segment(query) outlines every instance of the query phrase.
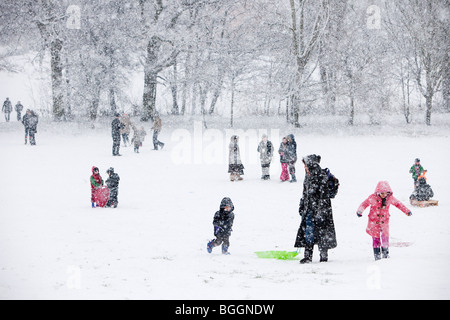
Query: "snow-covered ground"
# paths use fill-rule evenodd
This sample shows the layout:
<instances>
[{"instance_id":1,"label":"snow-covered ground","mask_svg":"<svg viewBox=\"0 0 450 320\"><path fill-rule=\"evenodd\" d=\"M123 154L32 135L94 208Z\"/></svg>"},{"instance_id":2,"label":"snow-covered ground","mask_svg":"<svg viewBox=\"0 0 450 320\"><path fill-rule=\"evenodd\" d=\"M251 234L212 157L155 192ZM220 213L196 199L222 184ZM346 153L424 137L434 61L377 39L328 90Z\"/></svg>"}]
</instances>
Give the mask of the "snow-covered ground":
<instances>
[{"instance_id":1,"label":"snow-covered ground","mask_svg":"<svg viewBox=\"0 0 450 320\"><path fill-rule=\"evenodd\" d=\"M198 122L166 125L160 137L167 147L157 152L152 150L150 124L144 124L148 135L139 155L130 147L121 147L122 157L112 157L110 130L106 124L97 123L95 129L75 123L40 123L36 147L23 144L23 126L17 122L5 123L2 117L0 124L0 299L446 299L450 299L449 252L447 246L450 241L449 162L450 129L448 118L437 126L427 127L419 125L370 128L363 126L345 129L307 127L299 129L287 128L283 122L250 124L241 119L236 125L241 139L242 157L246 168L243 182L229 182L227 171L227 140L231 132L216 125L205 131ZM298 184L279 182L280 167L278 155L272 160L271 181L261 181L256 144L265 128L277 148L282 135L294 133L297 139L299 156L315 153L322 155L322 167L328 167L342 181L339 193L333 204L338 246L329 252L329 263L319 263L316 247L312 265L300 265L297 261L266 260L257 258L254 252L264 250L292 250L299 222L298 204L302 191L303 167L297 163ZM412 209L413 215L408 217L395 208L391 208L391 258L374 262L370 239L365 232L368 210L361 219L356 216L356 208L373 190L380 179L389 181L396 197ZM223 256L217 247L211 255L206 252L206 242L213 238L212 218L223 196L230 196L235 206L235 218L229 256ZM89 179L93 165L99 167L104 180L111 165L120 176L119 207L115 209L91 208ZM411 208L408 200L413 184L408 170L417 156L421 159L440 206L427 208Z\"/></svg>"}]
</instances>

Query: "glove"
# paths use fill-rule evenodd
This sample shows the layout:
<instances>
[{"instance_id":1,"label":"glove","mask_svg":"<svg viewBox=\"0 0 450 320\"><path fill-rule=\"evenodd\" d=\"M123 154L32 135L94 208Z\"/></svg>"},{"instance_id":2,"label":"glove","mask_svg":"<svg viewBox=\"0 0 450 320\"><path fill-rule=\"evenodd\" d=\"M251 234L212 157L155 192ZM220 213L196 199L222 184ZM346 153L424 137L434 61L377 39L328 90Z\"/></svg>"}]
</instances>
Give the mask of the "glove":
<instances>
[{"instance_id":1,"label":"glove","mask_svg":"<svg viewBox=\"0 0 450 320\"><path fill-rule=\"evenodd\" d=\"M359 212L358 210L357 215L358 217L362 217L362 212Z\"/></svg>"},{"instance_id":2,"label":"glove","mask_svg":"<svg viewBox=\"0 0 450 320\"><path fill-rule=\"evenodd\" d=\"M412 216L412 212L411 211L407 213L407 216Z\"/></svg>"}]
</instances>

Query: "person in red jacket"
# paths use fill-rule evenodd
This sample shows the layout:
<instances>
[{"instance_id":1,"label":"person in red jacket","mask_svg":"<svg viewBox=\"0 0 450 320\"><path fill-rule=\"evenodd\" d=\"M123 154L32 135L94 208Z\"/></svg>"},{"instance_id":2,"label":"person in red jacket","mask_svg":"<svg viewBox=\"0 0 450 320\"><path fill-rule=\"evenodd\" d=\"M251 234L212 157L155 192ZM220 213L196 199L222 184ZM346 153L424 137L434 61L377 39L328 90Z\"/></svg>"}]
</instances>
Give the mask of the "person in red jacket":
<instances>
[{"instance_id":1,"label":"person in red jacket","mask_svg":"<svg viewBox=\"0 0 450 320\"><path fill-rule=\"evenodd\" d=\"M104 185L104 182L102 178L99 173L99 169L97 167L93 166L92 169L92 174L90 178L91 188L91 200L92 208L95 208L95 203L94 194L96 190Z\"/></svg>"},{"instance_id":2,"label":"person in red jacket","mask_svg":"<svg viewBox=\"0 0 450 320\"><path fill-rule=\"evenodd\" d=\"M410 217L412 214L410 210L398 200L394 196L391 188L387 181L380 181L377 185L374 193L367 198L359 207L357 211L357 216L361 217L364 210L370 205L369 219L366 231L373 239L373 248L375 260L381 259L381 253L384 258L389 258L389 208L391 204L395 206Z\"/></svg>"}]
</instances>

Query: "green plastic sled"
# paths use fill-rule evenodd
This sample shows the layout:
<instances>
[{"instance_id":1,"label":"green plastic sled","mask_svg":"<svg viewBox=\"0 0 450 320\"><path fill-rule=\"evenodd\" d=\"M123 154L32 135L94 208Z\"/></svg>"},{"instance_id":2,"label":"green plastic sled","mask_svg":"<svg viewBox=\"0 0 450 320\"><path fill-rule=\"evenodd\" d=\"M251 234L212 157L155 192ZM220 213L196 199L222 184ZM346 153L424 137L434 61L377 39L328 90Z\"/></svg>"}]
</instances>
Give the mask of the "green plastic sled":
<instances>
[{"instance_id":1,"label":"green plastic sled","mask_svg":"<svg viewBox=\"0 0 450 320\"><path fill-rule=\"evenodd\" d=\"M289 251L259 251L254 253L260 258L267 259L291 260L294 260L298 253L297 251L287 252Z\"/></svg>"}]
</instances>

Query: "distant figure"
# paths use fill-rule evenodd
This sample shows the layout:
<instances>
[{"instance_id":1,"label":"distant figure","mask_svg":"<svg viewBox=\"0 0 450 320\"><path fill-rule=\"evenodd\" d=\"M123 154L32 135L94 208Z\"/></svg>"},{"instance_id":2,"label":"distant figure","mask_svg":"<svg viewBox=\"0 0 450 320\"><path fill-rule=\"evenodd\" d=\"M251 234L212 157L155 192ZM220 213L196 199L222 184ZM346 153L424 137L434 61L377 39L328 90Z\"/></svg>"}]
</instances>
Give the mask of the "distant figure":
<instances>
[{"instance_id":1,"label":"distant figure","mask_svg":"<svg viewBox=\"0 0 450 320\"><path fill-rule=\"evenodd\" d=\"M155 116L153 125L152 130L154 130L153 134L153 138L154 150L158 150L158 146L162 147L161 148L161 151L164 147L164 143L163 143L158 140L158 136L162 129L162 121L157 112L155 115Z\"/></svg>"},{"instance_id":2,"label":"distant figure","mask_svg":"<svg viewBox=\"0 0 450 320\"><path fill-rule=\"evenodd\" d=\"M21 113L24 107L23 106L20 101L18 101L15 107L15 110L17 114L17 121L20 121L21 119L22 118Z\"/></svg>"},{"instance_id":3,"label":"distant figure","mask_svg":"<svg viewBox=\"0 0 450 320\"><path fill-rule=\"evenodd\" d=\"M412 177L414 181L414 187L417 187L417 183L419 178L426 170L421 166L419 157L415 159L415 162L408 172L412 174Z\"/></svg>"},{"instance_id":4,"label":"distant figure","mask_svg":"<svg viewBox=\"0 0 450 320\"><path fill-rule=\"evenodd\" d=\"M241 161L239 146L239 138L237 135L233 135L230 140L229 149L229 166L228 173L230 173L230 181L239 181L244 179L240 176L244 174L244 167Z\"/></svg>"},{"instance_id":5,"label":"distant figure","mask_svg":"<svg viewBox=\"0 0 450 320\"><path fill-rule=\"evenodd\" d=\"M112 152L113 156L121 156L119 153L121 136L120 134L120 130L124 128L125 126L120 120L120 114L116 113L114 119L111 124L112 130L112 135L113 143Z\"/></svg>"},{"instance_id":6,"label":"distant figure","mask_svg":"<svg viewBox=\"0 0 450 320\"><path fill-rule=\"evenodd\" d=\"M287 139L288 138L284 137L283 138L278 151L280 156L280 161L282 169L282 171L280 177L281 181L284 182L289 180L288 164L287 153Z\"/></svg>"},{"instance_id":7,"label":"distant figure","mask_svg":"<svg viewBox=\"0 0 450 320\"><path fill-rule=\"evenodd\" d=\"M121 118L121 122L124 124L124 128L120 130L121 135L123 140L124 146L127 147L127 144L131 143L129 141L130 128L131 124L130 118L128 114L124 113Z\"/></svg>"},{"instance_id":8,"label":"distant figure","mask_svg":"<svg viewBox=\"0 0 450 320\"><path fill-rule=\"evenodd\" d=\"M36 144L35 135L37 132L38 117L36 113L33 111L29 109L27 109L26 113L23 118L22 121L23 124L25 129L25 144L27 144L27 141L28 137L30 141L30 145L34 145Z\"/></svg>"},{"instance_id":9,"label":"distant figure","mask_svg":"<svg viewBox=\"0 0 450 320\"><path fill-rule=\"evenodd\" d=\"M110 177L106 180L106 184L109 190L109 199L106 205L107 208L114 207L112 208L117 208L118 204L118 191L120 178L118 174L114 172L114 168L110 167L107 171L108 176Z\"/></svg>"},{"instance_id":10,"label":"distant figure","mask_svg":"<svg viewBox=\"0 0 450 320\"><path fill-rule=\"evenodd\" d=\"M263 133L262 140L259 144L257 150L260 154L260 159L262 171L262 175L261 179L265 180L269 180L270 178L270 166L273 155L273 147L272 143L268 139L268 135L264 134Z\"/></svg>"},{"instance_id":11,"label":"distant figure","mask_svg":"<svg viewBox=\"0 0 450 320\"><path fill-rule=\"evenodd\" d=\"M5 118L6 122L9 122L10 120L10 115L12 111L12 105L9 99L10 98L6 98L6 99L3 104L2 111L4 114L5 112Z\"/></svg>"},{"instance_id":12,"label":"distant figure","mask_svg":"<svg viewBox=\"0 0 450 320\"><path fill-rule=\"evenodd\" d=\"M418 179L418 182L416 187L410 197L410 200L423 201L429 201L434 195L434 193L430 185L426 183L426 178L422 177Z\"/></svg>"},{"instance_id":13,"label":"distant figure","mask_svg":"<svg viewBox=\"0 0 450 320\"><path fill-rule=\"evenodd\" d=\"M297 161L297 144L295 140L295 138L293 134L289 134L287 137L287 152L286 157L288 161L288 169L290 176L291 174L291 178L290 183L297 182L295 165Z\"/></svg>"},{"instance_id":14,"label":"distant figure","mask_svg":"<svg viewBox=\"0 0 450 320\"><path fill-rule=\"evenodd\" d=\"M145 137L147 134L143 126L139 129L132 125L133 131L134 131L134 135L132 139L132 143L134 144L134 152L139 153L139 149L142 145L144 140L145 140Z\"/></svg>"}]
</instances>

